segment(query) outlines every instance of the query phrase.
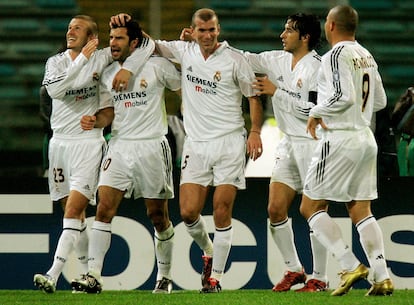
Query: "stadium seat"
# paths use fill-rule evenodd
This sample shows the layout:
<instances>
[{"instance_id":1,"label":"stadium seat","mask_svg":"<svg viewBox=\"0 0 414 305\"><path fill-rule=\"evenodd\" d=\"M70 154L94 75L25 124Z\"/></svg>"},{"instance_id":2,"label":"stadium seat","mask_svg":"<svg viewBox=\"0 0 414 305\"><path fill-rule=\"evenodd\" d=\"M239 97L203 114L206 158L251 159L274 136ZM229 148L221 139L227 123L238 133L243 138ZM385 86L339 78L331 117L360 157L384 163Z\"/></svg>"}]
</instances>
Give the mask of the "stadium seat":
<instances>
[{"instance_id":1,"label":"stadium seat","mask_svg":"<svg viewBox=\"0 0 414 305\"><path fill-rule=\"evenodd\" d=\"M0 77L7 77L15 74L16 70L13 65L5 63L1 63L0 66Z\"/></svg>"},{"instance_id":2,"label":"stadium seat","mask_svg":"<svg viewBox=\"0 0 414 305\"><path fill-rule=\"evenodd\" d=\"M29 55L33 56L36 55L40 55L44 56L44 58L51 55L56 49L56 47L52 44L45 42L41 42L28 44L22 41L18 42L17 42L10 45L11 50L17 54L24 55Z\"/></svg>"},{"instance_id":3,"label":"stadium seat","mask_svg":"<svg viewBox=\"0 0 414 305\"><path fill-rule=\"evenodd\" d=\"M259 32L261 31L263 27L261 21L252 20L234 19L230 19L228 18L220 21L221 27L221 29L223 33L228 32L237 32L241 34L243 34L243 32Z\"/></svg>"},{"instance_id":4,"label":"stadium seat","mask_svg":"<svg viewBox=\"0 0 414 305\"><path fill-rule=\"evenodd\" d=\"M39 99L39 89L40 89L39 85L37 85L31 88L31 92L30 92L34 100L38 101Z\"/></svg>"},{"instance_id":5,"label":"stadium seat","mask_svg":"<svg viewBox=\"0 0 414 305\"><path fill-rule=\"evenodd\" d=\"M6 32L22 32L29 33L33 34L33 32L38 31L41 27L41 26L39 21L35 19L19 18L16 18L12 19L5 19L0 22L0 29L1 29Z\"/></svg>"},{"instance_id":6,"label":"stadium seat","mask_svg":"<svg viewBox=\"0 0 414 305\"><path fill-rule=\"evenodd\" d=\"M286 19L284 18L276 21L277 20L272 20L268 25L270 30L275 33L275 34L280 35L284 29L286 21Z\"/></svg>"},{"instance_id":7,"label":"stadium seat","mask_svg":"<svg viewBox=\"0 0 414 305\"><path fill-rule=\"evenodd\" d=\"M328 11L331 6L329 3L329 1L323 0L302 0L302 6L304 11L308 13L312 12L313 13L319 12L321 11L328 12Z\"/></svg>"},{"instance_id":8,"label":"stadium seat","mask_svg":"<svg viewBox=\"0 0 414 305\"><path fill-rule=\"evenodd\" d=\"M30 7L32 4L30 0L0 0L0 11L4 10L3 9L7 10L14 9L22 9Z\"/></svg>"},{"instance_id":9,"label":"stadium seat","mask_svg":"<svg viewBox=\"0 0 414 305\"><path fill-rule=\"evenodd\" d=\"M6 53L8 49L8 48L9 47L4 44L0 44L0 54L2 54L2 55Z\"/></svg>"},{"instance_id":10,"label":"stadium seat","mask_svg":"<svg viewBox=\"0 0 414 305\"><path fill-rule=\"evenodd\" d=\"M210 0L210 6L214 9L246 9L250 7L252 1L248 0L234 0L230 1L220 0Z\"/></svg>"},{"instance_id":11,"label":"stadium seat","mask_svg":"<svg viewBox=\"0 0 414 305\"><path fill-rule=\"evenodd\" d=\"M4 85L0 86L0 100L16 100L25 98L27 95L24 87L16 85Z\"/></svg>"},{"instance_id":12,"label":"stadium seat","mask_svg":"<svg viewBox=\"0 0 414 305\"><path fill-rule=\"evenodd\" d=\"M393 59L397 61L406 60L414 54L414 46L407 45L403 44L390 44L392 43L385 44L380 44L378 43L372 51L373 53L378 54L381 56L388 57L389 60Z\"/></svg>"},{"instance_id":13,"label":"stadium seat","mask_svg":"<svg viewBox=\"0 0 414 305\"><path fill-rule=\"evenodd\" d=\"M255 53L259 53L265 51L274 50L276 47L276 43L274 43L268 42L270 43L262 42L238 42L240 43L235 43L233 46L241 50L243 50Z\"/></svg>"},{"instance_id":14,"label":"stadium seat","mask_svg":"<svg viewBox=\"0 0 414 305\"><path fill-rule=\"evenodd\" d=\"M385 68L385 72L390 76L399 79L409 79L413 80L414 78L414 68L413 66L405 65L392 65L392 66Z\"/></svg>"},{"instance_id":15,"label":"stadium seat","mask_svg":"<svg viewBox=\"0 0 414 305\"><path fill-rule=\"evenodd\" d=\"M401 9L410 11L414 10L414 1L402 0L398 0L397 2L397 6Z\"/></svg>"},{"instance_id":16,"label":"stadium seat","mask_svg":"<svg viewBox=\"0 0 414 305\"><path fill-rule=\"evenodd\" d=\"M297 9L297 4L295 1L287 0L272 1L266 0L257 0L255 1L254 2L254 6L258 8L269 9L286 9L294 11Z\"/></svg>"},{"instance_id":17,"label":"stadium seat","mask_svg":"<svg viewBox=\"0 0 414 305\"><path fill-rule=\"evenodd\" d=\"M63 19L49 19L45 21L45 24L47 28L51 31L55 32L59 32L66 33L68 27L68 23L70 19L71 18L65 18Z\"/></svg>"},{"instance_id":18,"label":"stadium seat","mask_svg":"<svg viewBox=\"0 0 414 305\"><path fill-rule=\"evenodd\" d=\"M76 0L35 0L36 5L42 8L76 8L77 6Z\"/></svg>"},{"instance_id":19,"label":"stadium seat","mask_svg":"<svg viewBox=\"0 0 414 305\"><path fill-rule=\"evenodd\" d=\"M374 0L376 1L368 0L351 0L349 4L357 10L371 10L374 12L373 13L379 10L383 10L392 9L394 8L394 5L393 0Z\"/></svg>"},{"instance_id":20,"label":"stadium seat","mask_svg":"<svg viewBox=\"0 0 414 305\"><path fill-rule=\"evenodd\" d=\"M399 21L395 21L391 20L387 21L387 23L385 27L384 25L384 21L382 20L368 20L364 21L364 20L360 22L359 26L361 31L366 31L366 34L369 35L372 33L382 33L386 32L390 33L395 32L401 32L405 30L406 26L406 25Z\"/></svg>"},{"instance_id":21,"label":"stadium seat","mask_svg":"<svg viewBox=\"0 0 414 305\"><path fill-rule=\"evenodd\" d=\"M43 78L45 68L45 64L43 63L34 63L32 64L28 64L24 65L20 70L19 68L19 74L23 76L26 76L40 80Z\"/></svg>"}]
</instances>

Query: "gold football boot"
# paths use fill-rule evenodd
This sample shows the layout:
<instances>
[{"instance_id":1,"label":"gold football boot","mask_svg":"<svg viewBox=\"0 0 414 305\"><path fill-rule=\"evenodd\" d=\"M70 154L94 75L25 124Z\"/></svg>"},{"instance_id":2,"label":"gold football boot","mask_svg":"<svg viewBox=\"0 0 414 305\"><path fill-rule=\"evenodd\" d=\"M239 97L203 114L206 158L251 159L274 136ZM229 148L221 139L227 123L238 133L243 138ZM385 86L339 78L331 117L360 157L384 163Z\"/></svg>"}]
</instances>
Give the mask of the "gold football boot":
<instances>
[{"instance_id":1,"label":"gold football boot","mask_svg":"<svg viewBox=\"0 0 414 305\"><path fill-rule=\"evenodd\" d=\"M360 264L355 270L351 271L344 271L340 273L341 277L341 281L338 288L337 288L330 294L333 296L340 296L346 294L351 288L353 284L362 279L366 279L368 275L369 271L367 267L362 264Z\"/></svg>"},{"instance_id":2,"label":"gold football boot","mask_svg":"<svg viewBox=\"0 0 414 305\"><path fill-rule=\"evenodd\" d=\"M394 287L392 282L391 279L386 279L382 281L377 283L374 282L371 287L368 291L365 296L381 296L392 295L394 290Z\"/></svg>"}]
</instances>

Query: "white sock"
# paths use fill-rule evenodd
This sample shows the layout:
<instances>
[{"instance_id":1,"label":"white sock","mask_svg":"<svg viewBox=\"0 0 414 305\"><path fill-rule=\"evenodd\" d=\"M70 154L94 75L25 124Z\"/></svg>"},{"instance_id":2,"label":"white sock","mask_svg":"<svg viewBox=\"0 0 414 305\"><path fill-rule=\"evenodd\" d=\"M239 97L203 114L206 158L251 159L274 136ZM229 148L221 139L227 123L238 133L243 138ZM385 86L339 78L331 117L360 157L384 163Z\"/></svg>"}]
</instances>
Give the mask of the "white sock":
<instances>
[{"instance_id":1,"label":"white sock","mask_svg":"<svg viewBox=\"0 0 414 305\"><path fill-rule=\"evenodd\" d=\"M77 219L65 218L63 220L63 230L60 236L57 247L55 252L54 259L53 263L51 267L46 273L58 281L59 277L67 260L69 255L75 246L80 234L81 226L81 221Z\"/></svg>"},{"instance_id":2,"label":"white sock","mask_svg":"<svg viewBox=\"0 0 414 305\"><path fill-rule=\"evenodd\" d=\"M374 216L369 216L359 222L356 226L360 236L360 242L368 259L371 269L373 272L373 278L375 282L380 282L386 279L390 278L387 267L385 257L384 250L383 237L382 232Z\"/></svg>"},{"instance_id":3,"label":"white sock","mask_svg":"<svg viewBox=\"0 0 414 305\"><path fill-rule=\"evenodd\" d=\"M197 244L203 251L205 256L213 256L213 243L210 238L207 231L206 224L204 218L200 215L199 219L193 223L191 224L186 224L187 231Z\"/></svg>"},{"instance_id":4,"label":"white sock","mask_svg":"<svg viewBox=\"0 0 414 305\"><path fill-rule=\"evenodd\" d=\"M111 223L106 223L98 221L94 221L91 230L91 236L89 244L89 258L88 263L89 267L89 271L91 271L95 274L100 277L102 271L104 259L106 254L110 247L111 241Z\"/></svg>"},{"instance_id":5,"label":"white sock","mask_svg":"<svg viewBox=\"0 0 414 305\"><path fill-rule=\"evenodd\" d=\"M344 241L339 227L325 211L319 211L312 215L308 220L309 226L313 231L315 236L328 251L330 251L339 262L343 270L351 271L358 267L360 263L353 253L351 249Z\"/></svg>"},{"instance_id":6,"label":"white sock","mask_svg":"<svg viewBox=\"0 0 414 305\"><path fill-rule=\"evenodd\" d=\"M80 264L81 272L80 274L86 274L88 271L88 245L89 241L86 222L82 222L81 227L81 229L77 244L76 243L75 249L77 256L77 258Z\"/></svg>"},{"instance_id":7,"label":"white sock","mask_svg":"<svg viewBox=\"0 0 414 305\"><path fill-rule=\"evenodd\" d=\"M174 228L171 222L170 225L167 229L162 232L158 232L155 230L154 238L155 250L157 261L158 272L157 273L157 281L162 279L163 277L171 279L171 265L173 248L174 234Z\"/></svg>"},{"instance_id":8,"label":"white sock","mask_svg":"<svg viewBox=\"0 0 414 305\"><path fill-rule=\"evenodd\" d=\"M231 247L232 241L233 230L231 225L225 228L216 228L214 237L213 248L213 252L214 254L212 262L212 270L211 277L219 281L221 280L226 264Z\"/></svg>"},{"instance_id":9,"label":"white sock","mask_svg":"<svg viewBox=\"0 0 414 305\"><path fill-rule=\"evenodd\" d=\"M312 278L322 281L326 283L328 282L327 272L328 252L327 250L314 235L313 231L311 229L310 233L310 237L311 245L313 260L313 273Z\"/></svg>"},{"instance_id":10,"label":"white sock","mask_svg":"<svg viewBox=\"0 0 414 305\"><path fill-rule=\"evenodd\" d=\"M275 223L270 223L269 227L274 241L278 247L281 253L288 270L292 272L302 272L303 268L298 256L295 245L294 240L292 226L291 221L287 218L281 222Z\"/></svg>"}]
</instances>

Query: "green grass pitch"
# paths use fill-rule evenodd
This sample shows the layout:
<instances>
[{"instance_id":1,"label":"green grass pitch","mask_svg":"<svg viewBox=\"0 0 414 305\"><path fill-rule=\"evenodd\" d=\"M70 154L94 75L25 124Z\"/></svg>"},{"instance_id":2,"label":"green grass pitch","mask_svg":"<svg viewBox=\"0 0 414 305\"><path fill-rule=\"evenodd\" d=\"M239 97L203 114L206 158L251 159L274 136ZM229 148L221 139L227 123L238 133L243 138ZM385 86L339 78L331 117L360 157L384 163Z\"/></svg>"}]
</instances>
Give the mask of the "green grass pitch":
<instances>
[{"instance_id":1,"label":"green grass pitch","mask_svg":"<svg viewBox=\"0 0 414 305\"><path fill-rule=\"evenodd\" d=\"M356 289L352 290L346 295L339 297L330 296L329 292L313 293L297 293L293 291L281 293L276 293L269 290L258 290L247 289L243 290L224 290L220 293L216 294L201 294L197 291L189 291L177 290L169 295L155 295L148 291L137 290L125 291L104 291L100 294L96 295L92 294L74 294L68 290L58 291L53 294L46 294L38 290L0 290L0 305L118 305L202 305L273 305L293 305L297 304L306 305L377 305L414 305L414 290L396 290L392 296L377 297L365 297L366 290Z\"/></svg>"}]
</instances>

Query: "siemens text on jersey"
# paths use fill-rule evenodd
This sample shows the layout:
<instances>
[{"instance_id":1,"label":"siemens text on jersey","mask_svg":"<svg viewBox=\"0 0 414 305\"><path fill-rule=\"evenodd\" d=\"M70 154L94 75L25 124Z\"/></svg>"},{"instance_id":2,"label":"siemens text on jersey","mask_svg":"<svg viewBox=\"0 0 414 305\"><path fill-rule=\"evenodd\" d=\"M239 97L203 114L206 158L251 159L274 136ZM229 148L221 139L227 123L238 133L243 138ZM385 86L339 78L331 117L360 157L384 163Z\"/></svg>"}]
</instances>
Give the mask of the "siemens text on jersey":
<instances>
[{"instance_id":1,"label":"siemens text on jersey","mask_svg":"<svg viewBox=\"0 0 414 305\"><path fill-rule=\"evenodd\" d=\"M215 95L218 93L213 89L216 88L217 88L217 83L212 81L205 80L198 77L192 76L188 74L186 76L187 80L195 84L197 84L195 87L196 92L200 92L206 94L211 94ZM199 85L202 85L211 88L204 88L201 86Z\"/></svg>"},{"instance_id":2,"label":"siemens text on jersey","mask_svg":"<svg viewBox=\"0 0 414 305\"><path fill-rule=\"evenodd\" d=\"M97 95L97 87L95 84L95 86L78 89L70 89L66 91L65 96L75 96L76 101L79 101L84 100L88 98L93 97Z\"/></svg>"},{"instance_id":3,"label":"siemens text on jersey","mask_svg":"<svg viewBox=\"0 0 414 305\"><path fill-rule=\"evenodd\" d=\"M149 100L139 100L139 99L147 97L147 92L145 91L137 91L135 92L130 92L120 93L116 95L113 96L114 100L114 103L125 101L124 105L126 108L144 105L147 105L148 101ZM130 100L135 100L136 101L132 101Z\"/></svg>"},{"instance_id":4,"label":"siemens text on jersey","mask_svg":"<svg viewBox=\"0 0 414 305\"><path fill-rule=\"evenodd\" d=\"M217 84L218 83L203 79L202 79L198 77L193 76L189 74L186 75L187 80L188 80L193 83L201 85L207 86L214 89L215 88L217 88Z\"/></svg>"}]
</instances>

